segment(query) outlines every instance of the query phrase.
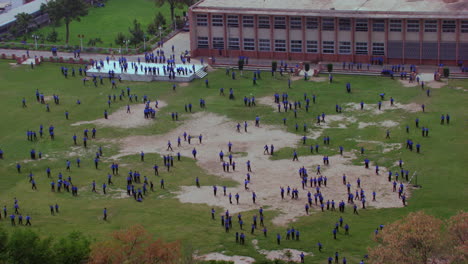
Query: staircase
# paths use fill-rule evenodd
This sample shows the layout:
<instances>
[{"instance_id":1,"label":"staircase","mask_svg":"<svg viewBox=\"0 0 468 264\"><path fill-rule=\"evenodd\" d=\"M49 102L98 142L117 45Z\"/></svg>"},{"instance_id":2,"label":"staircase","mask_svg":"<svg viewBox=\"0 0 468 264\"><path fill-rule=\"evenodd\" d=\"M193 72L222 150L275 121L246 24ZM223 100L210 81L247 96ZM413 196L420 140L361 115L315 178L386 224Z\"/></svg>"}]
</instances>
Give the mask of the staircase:
<instances>
[{"instance_id":1,"label":"staircase","mask_svg":"<svg viewBox=\"0 0 468 264\"><path fill-rule=\"evenodd\" d=\"M195 78L201 79L205 77L207 75L207 71L206 73L203 68L195 72L195 76L196 76Z\"/></svg>"}]
</instances>

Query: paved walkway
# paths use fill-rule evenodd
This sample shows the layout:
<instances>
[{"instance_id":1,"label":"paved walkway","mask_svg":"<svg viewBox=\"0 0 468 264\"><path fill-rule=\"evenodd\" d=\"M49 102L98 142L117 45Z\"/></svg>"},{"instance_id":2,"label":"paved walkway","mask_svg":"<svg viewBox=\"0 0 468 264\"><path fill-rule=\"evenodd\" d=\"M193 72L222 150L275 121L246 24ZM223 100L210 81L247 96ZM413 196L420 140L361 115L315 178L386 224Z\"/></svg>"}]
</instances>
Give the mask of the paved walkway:
<instances>
[{"instance_id":1,"label":"paved walkway","mask_svg":"<svg viewBox=\"0 0 468 264\"><path fill-rule=\"evenodd\" d=\"M156 48L151 52L156 53L156 50L163 50L166 55L175 54L176 62L178 62L180 58L180 54L184 53L186 50L190 50L190 43L189 32L179 32L171 38L164 43L162 48ZM105 54L81 53L81 58L85 60L91 60L89 59L98 60L104 60L111 55ZM19 57L23 55L27 55L27 50L0 49L0 54L5 54L8 56L15 55ZM51 51L42 51L30 50L29 53L30 58L39 57L43 56L48 58L53 55ZM70 58L74 58L74 54L71 52L62 52L58 51L56 57L60 58L61 56L65 61ZM124 55L125 58L130 61L137 61L139 57L144 62L144 54L139 54L135 55ZM198 63L199 61L195 59L192 63ZM174 53L172 51L172 47L174 44ZM119 55L113 55L117 58Z\"/></svg>"}]
</instances>

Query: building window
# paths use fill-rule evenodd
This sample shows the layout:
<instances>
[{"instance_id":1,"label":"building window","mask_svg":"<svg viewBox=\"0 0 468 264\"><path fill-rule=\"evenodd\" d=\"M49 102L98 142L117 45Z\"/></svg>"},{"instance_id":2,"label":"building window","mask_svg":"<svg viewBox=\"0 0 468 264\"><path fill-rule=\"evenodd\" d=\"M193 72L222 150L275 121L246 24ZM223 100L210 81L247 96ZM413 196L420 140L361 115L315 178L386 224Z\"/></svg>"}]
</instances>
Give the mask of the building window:
<instances>
[{"instance_id":1,"label":"building window","mask_svg":"<svg viewBox=\"0 0 468 264\"><path fill-rule=\"evenodd\" d=\"M249 51L254 51L255 49L255 42L253 38L244 38L243 45L243 49Z\"/></svg>"},{"instance_id":2,"label":"building window","mask_svg":"<svg viewBox=\"0 0 468 264\"><path fill-rule=\"evenodd\" d=\"M407 32L419 32L419 26L420 28L419 21L419 20L407 20Z\"/></svg>"},{"instance_id":3,"label":"building window","mask_svg":"<svg viewBox=\"0 0 468 264\"><path fill-rule=\"evenodd\" d=\"M286 40L275 40L274 45L275 45L274 47L274 51L279 52L286 52Z\"/></svg>"},{"instance_id":4,"label":"building window","mask_svg":"<svg viewBox=\"0 0 468 264\"><path fill-rule=\"evenodd\" d=\"M290 29L302 29L302 18L300 17L290 17Z\"/></svg>"},{"instance_id":5,"label":"building window","mask_svg":"<svg viewBox=\"0 0 468 264\"><path fill-rule=\"evenodd\" d=\"M286 17L274 17L274 28L277 29L286 29Z\"/></svg>"},{"instance_id":6,"label":"building window","mask_svg":"<svg viewBox=\"0 0 468 264\"><path fill-rule=\"evenodd\" d=\"M425 20L424 23L424 32L437 32L437 29L438 25L437 20Z\"/></svg>"},{"instance_id":7,"label":"building window","mask_svg":"<svg viewBox=\"0 0 468 264\"><path fill-rule=\"evenodd\" d=\"M236 28L239 27L239 18L238 16L234 16L230 15L228 16L227 17L227 26L230 27Z\"/></svg>"},{"instance_id":8,"label":"building window","mask_svg":"<svg viewBox=\"0 0 468 264\"><path fill-rule=\"evenodd\" d=\"M401 32L402 30L402 21L400 20L390 20L390 26L389 24L390 30L390 32Z\"/></svg>"},{"instance_id":9,"label":"building window","mask_svg":"<svg viewBox=\"0 0 468 264\"><path fill-rule=\"evenodd\" d=\"M335 29L335 19L333 18L323 18L322 21L322 30L325 31L334 31Z\"/></svg>"},{"instance_id":10,"label":"building window","mask_svg":"<svg viewBox=\"0 0 468 264\"><path fill-rule=\"evenodd\" d=\"M243 27L247 28L251 28L254 27L254 17L252 16L243 16Z\"/></svg>"},{"instance_id":11,"label":"building window","mask_svg":"<svg viewBox=\"0 0 468 264\"><path fill-rule=\"evenodd\" d=\"M334 54L335 52L334 41L323 41L322 44L322 53L327 54Z\"/></svg>"},{"instance_id":12,"label":"building window","mask_svg":"<svg viewBox=\"0 0 468 264\"><path fill-rule=\"evenodd\" d=\"M290 40L290 50L291 52L295 52L299 53L302 52L302 40Z\"/></svg>"},{"instance_id":13,"label":"building window","mask_svg":"<svg viewBox=\"0 0 468 264\"><path fill-rule=\"evenodd\" d=\"M356 48L355 54L358 55L368 55L368 46L367 42L356 42L355 50Z\"/></svg>"},{"instance_id":14,"label":"building window","mask_svg":"<svg viewBox=\"0 0 468 264\"><path fill-rule=\"evenodd\" d=\"M382 56L385 55L384 43L372 43L372 55Z\"/></svg>"},{"instance_id":15,"label":"building window","mask_svg":"<svg viewBox=\"0 0 468 264\"><path fill-rule=\"evenodd\" d=\"M208 49L209 47L208 37L200 37L199 35L197 42L197 47L200 49Z\"/></svg>"},{"instance_id":16,"label":"building window","mask_svg":"<svg viewBox=\"0 0 468 264\"><path fill-rule=\"evenodd\" d=\"M456 32L456 22L453 20L443 20L442 27L442 31L446 33Z\"/></svg>"},{"instance_id":17,"label":"building window","mask_svg":"<svg viewBox=\"0 0 468 264\"><path fill-rule=\"evenodd\" d=\"M213 49L223 50L224 48L224 38L222 37L213 37L212 41L212 45Z\"/></svg>"},{"instance_id":18,"label":"building window","mask_svg":"<svg viewBox=\"0 0 468 264\"><path fill-rule=\"evenodd\" d=\"M368 30L368 19L356 19L356 31L359 32L367 32Z\"/></svg>"},{"instance_id":19,"label":"building window","mask_svg":"<svg viewBox=\"0 0 468 264\"><path fill-rule=\"evenodd\" d=\"M306 44L306 52L309 53L318 53L318 42L316 41L307 41Z\"/></svg>"},{"instance_id":20,"label":"building window","mask_svg":"<svg viewBox=\"0 0 468 264\"><path fill-rule=\"evenodd\" d=\"M465 21L461 21L461 33L468 33L468 20L463 20Z\"/></svg>"},{"instance_id":21,"label":"building window","mask_svg":"<svg viewBox=\"0 0 468 264\"><path fill-rule=\"evenodd\" d=\"M270 17L268 16L259 16L258 19L258 27L260 28L269 29L270 27Z\"/></svg>"},{"instance_id":22,"label":"building window","mask_svg":"<svg viewBox=\"0 0 468 264\"><path fill-rule=\"evenodd\" d=\"M197 26L208 26L208 22L207 15L205 14L197 14L196 18L197 24Z\"/></svg>"},{"instance_id":23,"label":"building window","mask_svg":"<svg viewBox=\"0 0 468 264\"><path fill-rule=\"evenodd\" d=\"M259 51L269 51L271 50L271 46L270 41L269 39L259 39Z\"/></svg>"},{"instance_id":24,"label":"building window","mask_svg":"<svg viewBox=\"0 0 468 264\"><path fill-rule=\"evenodd\" d=\"M239 50L240 48L239 42L239 38L229 38L228 41L228 49L231 50Z\"/></svg>"},{"instance_id":25,"label":"building window","mask_svg":"<svg viewBox=\"0 0 468 264\"><path fill-rule=\"evenodd\" d=\"M307 17L306 20L306 28L309 29L318 29L318 19L313 17Z\"/></svg>"},{"instance_id":26,"label":"building window","mask_svg":"<svg viewBox=\"0 0 468 264\"><path fill-rule=\"evenodd\" d=\"M375 32L384 32L385 30L385 20L381 19L374 19L373 22L372 27L372 31Z\"/></svg>"},{"instance_id":27,"label":"building window","mask_svg":"<svg viewBox=\"0 0 468 264\"><path fill-rule=\"evenodd\" d=\"M351 42L346 42L348 41L342 42L340 40L339 45L339 54L351 54Z\"/></svg>"},{"instance_id":28,"label":"building window","mask_svg":"<svg viewBox=\"0 0 468 264\"><path fill-rule=\"evenodd\" d=\"M212 26L215 27L222 27L223 25L223 15L212 15Z\"/></svg>"},{"instance_id":29,"label":"building window","mask_svg":"<svg viewBox=\"0 0 468 264\"><path fill-rule=\"evenodd\" d=\"M350 31L351 29L351 19L339 19L339 30L342 31Z\"/></svg>"}]
</instances>

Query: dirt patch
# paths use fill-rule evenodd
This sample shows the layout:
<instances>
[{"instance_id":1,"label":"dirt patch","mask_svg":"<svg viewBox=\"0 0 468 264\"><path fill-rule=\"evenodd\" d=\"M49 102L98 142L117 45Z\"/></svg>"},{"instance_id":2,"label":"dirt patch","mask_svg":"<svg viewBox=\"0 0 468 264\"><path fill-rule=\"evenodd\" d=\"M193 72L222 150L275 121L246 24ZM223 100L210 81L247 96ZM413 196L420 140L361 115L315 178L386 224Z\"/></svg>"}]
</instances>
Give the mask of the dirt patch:
<instances>
[{"instance_id":1,"label":"dirt patch","mask_svg":"<svg viewBox=\"0 0 468 264\"><path fill-rule=\"evenodd\" d=\"M413 103L408 104L394 103L392 106L390 102L382 102L382 105L380 110L378 109L378 105L376 104L365 104L363 110L361 110L361 108L360 104L356 103L350 103L344 104L344 108L342 108L346 111L361 111L366 113L367 115L370 111L370 113L374 115L378 115L384 113L385 111L392 110L400 109L404 110L408 112L417 112L421 111L421 107L419 104Z\"/></svg>"},{"instance_id":2,"label":"dirt patch","mask_svg":"<svg viewBox=\"0 0 468 264\"><path fill-rule=\"evenodd\" d=\"M405 80L399 79L400 84L405 87L415 87L419 85L416 81L410 82L409 80Z\"/></svg>"},{"instance_id":3,"label":"dirt patch","mask_svg":"<svg viewBox=\"0 0 468 264\"><path fill-rule=\"evenodd\" d=\"M186 87L190 85L190 83L188 82L180 82L182 83L178 83L178 86L182 87Z\"/></svg>"},{"instance_id":4,"label":"dirt patch","mask_svg":"<svg viewBox=\"0 0 468 264\"><path fill-rule=\"evenodd\" d=\"M427 83L427 87L428 86L432 88L438 89L443 87L447 85L448 84L442 81L431 81Z\"/></svg>"},{"instance_id":5,"label":"dirt patch","mask_svg":"<svg viewBox=\"0 0 468 264\"><path fill-rule=\"evenodd\" d=\"M323 82L328 81L328 78L326 77L312 77L308 80L310 81L317 82Z\"/></svg>"},{"instance_id":6,"label":"dirt patch","mask_svg":"<svg viewBox=\"0 0 468 264\"><path fill-rule=\"evenodd\" d=\"M377 126L387 128L394 127L398 125L400 123L390 120L384 120L386 121L378 122L379 123L373 122L368 122L370 123L363 122L359 122L358 124L358 128L361 129L370 126Z\"/></svg>"},{"instance_id":7,"label":"dirt patch","mask_svg":"<svg viewBox=\"0 0 468 264\"><path fill-rule=\"evenodd\" d=\"M200 260L205 260L210 261L208 260L223 261L231 261L235 263L233 264L250 264L255 262L255 259L245 256L236 256L238 255L233 256L229 256L219 253L215 252L217 253L211 253L200 256L194 256L195 259Z\"/></svg>"},{"instance_id":8,"label":"dirt patch","mask_svg":"<svg viewBox=\"0 0 468 264\"><path fill-rule=\"evenodd\" d=\"M308 187L302 190L301 180L297 172L299 168L303 166L308 169L310 176L314 178L316 166L322 163L322 155L299 157L299 161L295 162L288 160L270 160L270 155L263 155L263 146L273 144L277 150L286 147L294 146L300 141L300 136L283 131L277 127L262 125L256 128L251 121L248 132L237 132L235 128L236 123L229 121L226 117L208 113L195 113L193 118L174 130L164 135L150 136L131 136L121 140L121 152L112 158L133 154L143 151L147 153L173 154L179 151L183 156L192 157L191 152L193 148L197 148L197 165L204 169L209 173L237 181L240 186L228 189L228 193L240 195L239 204L230 204L228 197L219 192L217 196L213 195L212 186L203 186L199 188L192 186L182 186L177 195L181 202L192 203L201 203L224 208L234 213L255 209L261 206L268 206L272 209L282 211L280 215L273 220L274 224L285 225L297 217L305 215L304 205L307 201L307 191L314 192L315 188ZM321 189L325 199L338 201L347 200L347 193L346 186L341 183L341 176L345 173L353 185L352 189L354 193L356 178L361 178L361 185L369 195L373 190L379 194L377 201L369 201L367 205L377 207L398 207L402 205L396 194L392 192L392 185L387 180L385 176L376 176L373 171L360 166L352 166L353 153L347 153L343 156L338 155L329 157L331 165L322 167L322 174L328 177L327 187ZM248 154L234 159L237 164L235 172L224 172L217 154L222 150L227 154L227 145L229 141L233 143L233 152L244 152ZM181 147L176 147L177 137L182 135L185 131L194 136L203 135L203 144L194 139L191 145L184 141ZM280 186L287 188L288 184L292 188L298 188L300 194L298 200L292 200L287 196L283 201L280 196ZM251 180L248 191L244 189L243 183L247 172L246 163L249 159L252 165ZM168 139L173 142L173 152L166 150ZM256 205L252 201L252 194L254 190L257 196ZM381 168L381 175L385 174L386 168ZM320 209L314 204L313 208Z\"/></svg>"},{"instance_id":9,"label":"dirt patch","mask_svg":"<svg viewBox=\"0 0 468 264\"><path fill-rule=\"evenodd\" d=\"M15 68L20 66L20 64L14 63L9 63L10 67Z\"/></svg>"},{"instance_id":10,"label":"dirt patch","mask_svg":"<svg viewBox=\"0 0 468 264\"><path fill-rule=\"evenodd\" d=\"M286 248L287 249L278 250L274 250L270 251L266 250L259 250L259 253L265 255L267 259L273 260L277 260L277 259L285 261L290 261L300 263L301 261L300 255L302 252L305 256L309 255L313 255L312 254L294 249L290 249Z\"/></svg>"},{"instance_id":11,"label":"dirt patch","mask_svg":"<svg viewBox=\"0 0 468 264\"><path fill-rule=\"evenodd\" d=\"M464 89L463 87L456 87L452 89L459 90L464 90L462 91L467 92L468 90L468 89Z\"/></svg>"},{"instance_id":12,"label":"dirt patch","mask_svg":"<svg viewBox=\"0 0 468 264\"><path fill-rule=\"evenodd\" d=\"M132 128L151 124L157 120L157 112L156 115L156 119L146 119L143 112L145 108L145 104L140 104L136 105L131 105L131 113L127 113L127 107L122 107L108 116L108 119L103 118L91 121L83 121L77 122L72 124L72 126L77 126L87 124L94 124L102 126L116 127L123 128ZM157 111L167 105L164 101L158 101L158 108L155 110Z\"/></svg>"}]
</instances>

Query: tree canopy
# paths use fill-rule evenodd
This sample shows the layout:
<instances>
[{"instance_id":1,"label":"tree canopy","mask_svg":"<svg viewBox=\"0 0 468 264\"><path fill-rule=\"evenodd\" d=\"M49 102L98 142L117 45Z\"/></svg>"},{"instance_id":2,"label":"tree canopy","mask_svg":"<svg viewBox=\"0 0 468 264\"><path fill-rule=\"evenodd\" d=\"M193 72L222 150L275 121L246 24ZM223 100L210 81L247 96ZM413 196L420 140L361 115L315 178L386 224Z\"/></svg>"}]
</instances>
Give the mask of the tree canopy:
<instances>
[{"instance_id":1,"label":"tree canopy","mask_svg":"<svg viewBox=\"0 0 468 264\"><path fill-rule=\"evenodd\" d=\"M69 39L69 33L70 35L69 24L73 21L81 21L81 17L88 14L88 4L82 0L52 0L45 4L41 4L41 10L49 15L50 20L54 23L59 24L62 20L65 24L66 28L66 42L68 45Z\"/></svg>"}]
</instances>

